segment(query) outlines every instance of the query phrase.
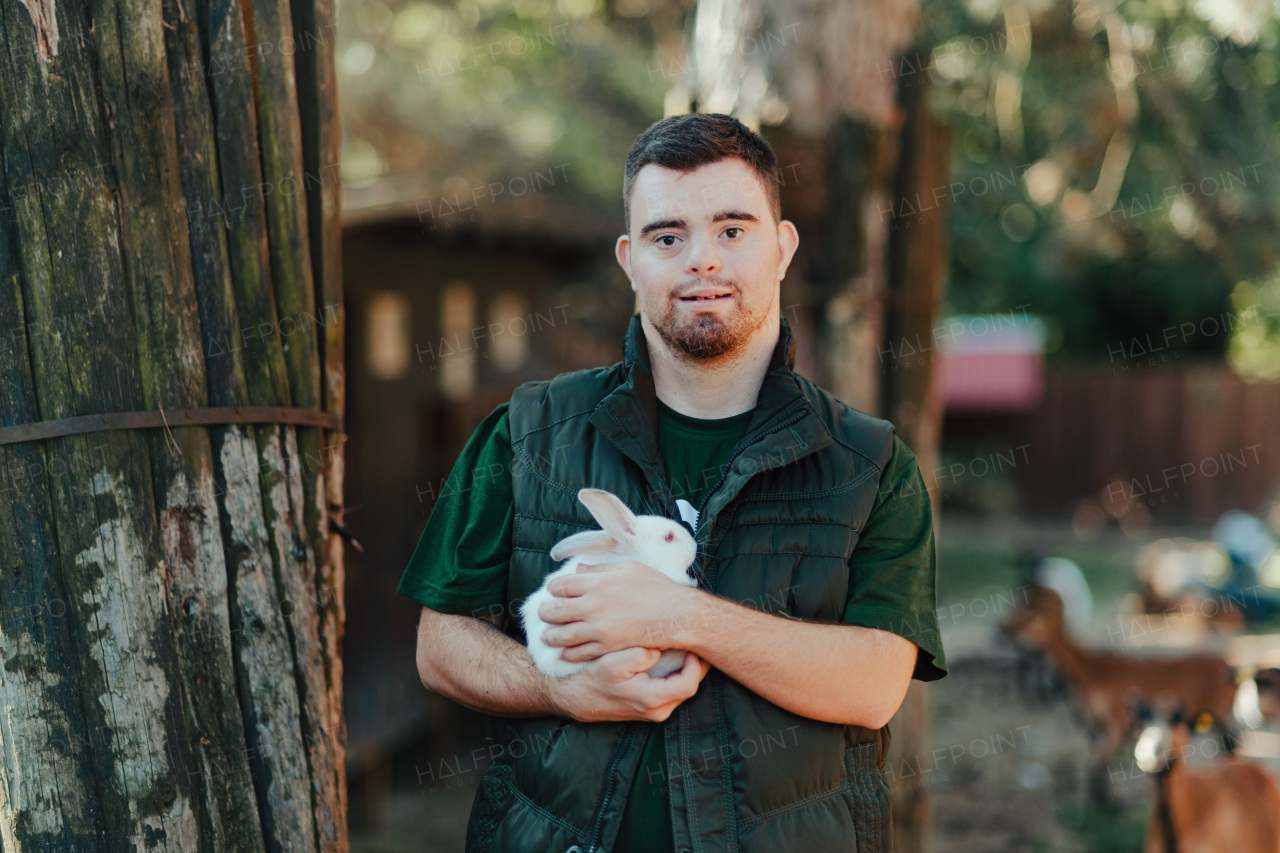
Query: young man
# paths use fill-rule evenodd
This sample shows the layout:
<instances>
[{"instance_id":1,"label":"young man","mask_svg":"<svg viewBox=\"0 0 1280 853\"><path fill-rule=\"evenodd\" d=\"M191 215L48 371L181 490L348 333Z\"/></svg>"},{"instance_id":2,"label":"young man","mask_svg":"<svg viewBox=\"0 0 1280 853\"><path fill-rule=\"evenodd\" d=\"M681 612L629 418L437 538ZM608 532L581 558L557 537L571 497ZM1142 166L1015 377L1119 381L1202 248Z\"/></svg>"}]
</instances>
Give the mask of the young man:
<instances>
[{"instance_id":1,"label":"young man","mask_svg":"<svg viewBox=\"0 0 1280 853\"><path fill-rule=\"evenodd\" d=\"M778 289L799 241L795 226L780 217L777 161L765 140L729 116L697 114L658 121L638 138L626 160L624 187L627 230L615 252L640 300L618 364L524 384L480 424L454 468L449 493L436 506L397 591L423 604L416 660L424 686L493 717L496 736L468 828L467 851L669 851L890 850L889 792L881 771L889 739L887 725L913 677L931 681L946 674L936 617L932 513L915 458L885 422L855 411L793 372L794 340L780 310ZM684 587L635 560L598 565L552 582L553 600L541 606L548 644L588 666L566 679L549 679L534 668L519 625L518 606L555 567L547 553L556 540L597 525L575 497L587 485L613 492L636 511L684 519L698 539L697 588ZM646 674L666 648L686 649L684 668L664 679Z\"/></svg>"}]
</instances>

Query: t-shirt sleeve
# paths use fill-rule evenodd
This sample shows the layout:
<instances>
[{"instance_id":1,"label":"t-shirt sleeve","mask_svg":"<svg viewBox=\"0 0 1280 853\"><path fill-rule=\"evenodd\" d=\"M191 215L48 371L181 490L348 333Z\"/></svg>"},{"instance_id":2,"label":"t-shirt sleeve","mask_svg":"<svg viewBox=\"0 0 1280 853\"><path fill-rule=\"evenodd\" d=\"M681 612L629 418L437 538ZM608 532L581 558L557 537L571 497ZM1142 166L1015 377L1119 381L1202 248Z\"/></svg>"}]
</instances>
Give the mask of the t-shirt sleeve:
<instances>
[{"instance_id":1,"label":"t-shirt sleeve","mask_svg":"<svg viewBox=\"0 0 1280 853\"><path fill-rule=\"evenodd\" d=\"M503 605L510 559L513 504L510 478L512 455L507 409L510 403L502 403L486 416L469 439L441 489L417 545L398 585L397 592L427 607L443 613L481 616L499 612Z\"/></svg>"},{"instance_id":2,"label":"t-shirt sleeve","mask_svg":"<svg viewBox=\"0 0 1280 853\"><path fill-rule=\"evenodd\" d=\"M843 623L881 629L903 636L919 646L913 677L924 682L942 678L947 673L936 609L936 556L931 502L914 454L895 433L893 454L881 476L879 491L850 561L850 582Z\"/></svg>"}]
</instances>

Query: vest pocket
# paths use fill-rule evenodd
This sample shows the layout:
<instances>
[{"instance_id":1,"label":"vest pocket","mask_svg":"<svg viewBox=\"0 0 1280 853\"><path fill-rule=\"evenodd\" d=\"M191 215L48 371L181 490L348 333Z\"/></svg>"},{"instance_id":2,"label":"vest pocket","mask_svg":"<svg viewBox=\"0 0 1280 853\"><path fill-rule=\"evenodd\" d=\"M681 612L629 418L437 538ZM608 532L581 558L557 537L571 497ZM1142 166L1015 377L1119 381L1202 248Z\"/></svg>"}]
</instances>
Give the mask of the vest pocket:
<instances>
[{"instance_id":1,"label":"vest pocket","mask_svg":"<svg viewBox=\"0 0 1280 853\"><path fill-rule=\"evenodd\" d=\"M554 815L537 805L516 785L514 769L510 763L496 762L485 771L469 820L465 853L508 853L532 849L558 851L585 844L587 832Z\"/></svg>"},{"instance_id":2,"label":"vest pocket","mask_svg":"<svg viewBox=\"0 0 1280 853\"><path fill-rule=\"evenodd\" d=\"M887 853L892 850L892 831L891 808L888 784L878 764L878 743L867 742L845 748L845 763L852 799L850 806L856 830L857 846L858 853Z\"/></svg>"},{"instance_id":3,"label":"vest pocket","mask_svg":"<svg viewBox=\"0 0 1280 853\"><path fill-rule=\"evenodd\" d=\"M777 554L790 556L793 560L787 584L788 607L791 614L802 618L828 620L839 620L843 613L848 591L850 574L849 560L857 540L857 533L851 526L836 523L806 522L802 523L782 523L775 525L773 533Z\"/></svg>"},{"instance_id":4,"label":"vest pocket","mask_svg":"<svg viewBox=\"0 0 1280 853\"><path fill-rule=\"evenodd\" d=\"M468 824L465 848L466 853L488 853L492 846L497 827L511 805L513 769L509 763L495 762L486 769L482 776L480 786L473 804Z\"/></svg>"}]
</instances>

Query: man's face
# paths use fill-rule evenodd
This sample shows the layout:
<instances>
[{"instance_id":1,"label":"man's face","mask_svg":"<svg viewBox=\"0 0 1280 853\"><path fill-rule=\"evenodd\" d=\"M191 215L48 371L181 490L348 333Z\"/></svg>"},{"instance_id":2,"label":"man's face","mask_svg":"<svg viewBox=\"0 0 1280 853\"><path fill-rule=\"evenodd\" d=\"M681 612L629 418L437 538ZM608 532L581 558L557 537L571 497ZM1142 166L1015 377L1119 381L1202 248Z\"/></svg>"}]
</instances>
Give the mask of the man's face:
<instances>
[{"instance_id":1,"label":"man's face","mask_svg":"<svg viewBox=\"0 0 1280 853\"><path fill-rule=\"evenodd\" d=\"M630 201L630 234L619 238L616 248L618 260L630 278L640 304L640 312L676 357L694 363L731 357L747 345L768 319L777 324L779 286L799 240L791 222L775 223L762 183L748 164L739 158L727 158L684 173L649 163L636 176Z\"/></svg>"}]
</instances>

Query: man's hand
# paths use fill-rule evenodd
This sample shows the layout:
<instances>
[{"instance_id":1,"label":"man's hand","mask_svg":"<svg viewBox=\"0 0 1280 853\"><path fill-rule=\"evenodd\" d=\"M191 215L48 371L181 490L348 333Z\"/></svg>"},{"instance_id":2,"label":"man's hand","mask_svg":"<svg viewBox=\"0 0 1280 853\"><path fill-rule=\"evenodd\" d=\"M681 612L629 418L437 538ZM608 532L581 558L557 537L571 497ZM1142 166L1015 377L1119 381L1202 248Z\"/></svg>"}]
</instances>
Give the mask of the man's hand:
<instances>
[{"instance_id":1,"label":"man's hand","mask_svg":"<svg viewBox=\"0 0 1280 853\"><path fill-rule=\"evenodd\" d=\"M539 616L552 625L542 635L547 645L560 648L563 661L590 661L633 646L645 647L645 660L657 660L653 650L683 649L782 708L813 719L878 728L885 724L901 703L913 671L917 648L910 640L886 631L854 625L824 624L764 613L694 587L675 583L661 573L636 560L580 566L574 574L557 577L547 583L553 599L540 605Z\"/></svg>"},{"instance_id":2,"label":"man's hand","mask_svg":"<svg viewBox=\"0 0 1280 853\"><path fill-rule=\"evenodd\" d=\"M553 598L540 606L538 616L551 625L542 636L548 646L565 647L560 656L567 662L584 662L636 646L660 650L675 647L670 637L687 610L688 594L695 589L675 582L660 572L634 559L593 565L579 565L575 574L554 578L546 585Z\"/></svg>"},{"instance_id":3,"label":"man's hand","mask_svg":"<svg viewBox=\"0 0 1280 853\"><path fill-rule=\"evenodd\" d=\"M550 678L546 693L566 717L585 722L632 720L665 721L679 704L696 693L698 686L709 670L709 665L694 653L686 653L683 668L663 678L652 678L646 673L658 660L660 652L655 649L631 647L599 656L573 675L560 679Z\"/></svg>"},{"instance_id":4,"label":"man's hand","mask_svg":"<svg viewBox=\"0 0 1280 853\"><path fill-rule=\"evenodd\" d=\"M419 675L425 688L448 697L473 710L504 717L565 716L582 721L665 720L682 701L693 695L710 668L696 653L685 654L683 669L664 678L650 678L648 671L660 657L657 649L629 648L600 657L567 678L553 678L537 669L527 648L488 623L498 621L498 615L484 617L444 614L423 606L420 619L416 655Z\"/></svg>"}]
</instances>

